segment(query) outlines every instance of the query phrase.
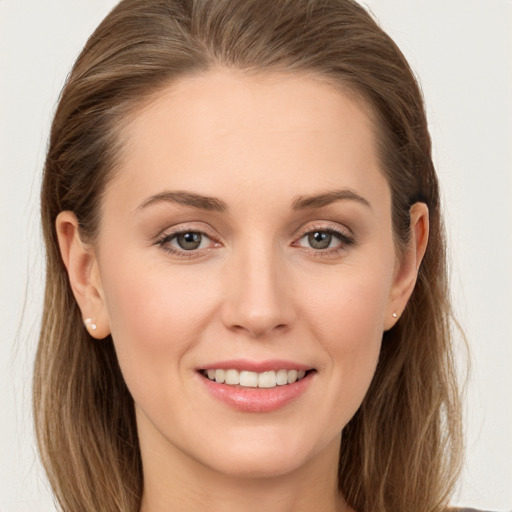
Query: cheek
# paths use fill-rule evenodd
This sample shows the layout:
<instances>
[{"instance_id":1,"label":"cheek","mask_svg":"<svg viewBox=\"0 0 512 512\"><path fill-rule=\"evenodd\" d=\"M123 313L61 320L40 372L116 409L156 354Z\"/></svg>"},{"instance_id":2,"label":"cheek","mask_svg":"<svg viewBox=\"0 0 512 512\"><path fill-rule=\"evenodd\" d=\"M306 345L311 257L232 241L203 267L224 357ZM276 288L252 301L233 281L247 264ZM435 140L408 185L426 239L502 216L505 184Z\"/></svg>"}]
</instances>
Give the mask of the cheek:
<instances>
[{"instance_id":1,"label":"cheek","mask_svg":"<svg viewBox=\"0 0 512 512\"><path fill-rule=\"evenodd\" d=\"M335 344L330 348L343 347L356 350L363 349L365 342L382 336L384 322L390 290L391 278L390 266L376 263L373 267L365 266L347 266L338 272L334 272L319 279L313 281L305 288L307 297L303 304L307 316L312 319L315 332L328 343Z\"/></svg>"},{"instance_id":2,"label":"cheek","mask_svg":"<svg viewBox=\"0 0 512 512\"><path fill-rule=\"evenodd\" d=\"M166 266L149 268L137 260L112 259L103 262L104 290L111 331L120 365L128 385L134 395L137 393L136 388L141 384L141 391L152 384L162 386L162 381L171 383L172 379L177 377L183 357L199 340L213 308L214 287L211 283L200 280L189 271L177 270L172 271Z\"/></svg>"},{"instance_id":3,"label":"cheek","mask_svg":"<svg viewBox=\"0 0 512 512\"><path fill-rule=\"evenodd\" d=\"M303 316L309 319L309 328L328 356L324 369L332 384L327 390L327 395L317 398L332 403L331 416L339 428L343 428L360 406L374 375L379 356L382 339L384 318L389 291L390 276L388 271L376 271L370 273L360 272L354 267L343 275L332 277L323 287L321 282L310 283L306 308Z\"/></svg>"}]
</instances>

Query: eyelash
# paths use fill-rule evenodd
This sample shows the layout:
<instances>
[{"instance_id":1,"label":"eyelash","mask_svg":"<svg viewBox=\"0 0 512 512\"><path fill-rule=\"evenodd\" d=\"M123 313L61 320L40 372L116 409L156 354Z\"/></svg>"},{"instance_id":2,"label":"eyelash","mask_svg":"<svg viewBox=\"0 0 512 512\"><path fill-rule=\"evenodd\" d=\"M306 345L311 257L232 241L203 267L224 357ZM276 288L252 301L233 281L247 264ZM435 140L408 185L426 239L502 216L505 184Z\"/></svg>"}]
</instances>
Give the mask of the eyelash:
<instances>
[{"instance_id":1,"label":"eyelash","mask_svg":"<svg viewBox=\"0 0 512 512\"><path fill-rule=\"evenodd\" d=\"M293 242L292 246L297 247L303 247L297 244L306 237L314 233L322 233L330 235L334 237L338 240L339 244L337 247L323 249L305 248L314 256L323 258L338 255L349 247L355 245L355 238L350 234L338 228L331 225L314 225L308 227L302 231L297 241Z\"/></svg>"},{"instance_id":2,"label":"eyelash","mask_svg":"<svg viewBox=\"0 0 512 512\"><path fill-rule=\"evenodd\" d=\"M195 258L203 256L206 251L210 251L212 247L201 249L189 250L173 248L169 243L181 235L190 234L197 234L208 239L213 242L214 246L220 246L220 243L214 241L212 237L207 233L198 229L183 229L168 233L164 233L154 244L161 247L165 252L184 258Z\"/></svg>"},{"instance_id":3,"label":"eyelash","mask_svg":"<svg viewBox=\"0 0 512 512\"><path fill-rule=\"evenodd\" d=\"M310 226L302 231L300 235L291 245L297 247L305 249L316 257L325 257L337 255L356 243L353 236L339 229L332 226L319 225L317 226ZM217 242L207 233L198 229L182 229L169 233L165 233L154 243L162 248L166 252L184 258L196 258L204 255L205 251L209 251L216 246L222 245ZM210 240L215 246L206 248L189 250L173 248L170 244L171 241L177 239L178 236L187 234L197 234ZM332 248L320 249L308 248L298 245L302 239L316 232L327 234L333 236L339 241L340 245Z\"/></svg>"}]
</instances>

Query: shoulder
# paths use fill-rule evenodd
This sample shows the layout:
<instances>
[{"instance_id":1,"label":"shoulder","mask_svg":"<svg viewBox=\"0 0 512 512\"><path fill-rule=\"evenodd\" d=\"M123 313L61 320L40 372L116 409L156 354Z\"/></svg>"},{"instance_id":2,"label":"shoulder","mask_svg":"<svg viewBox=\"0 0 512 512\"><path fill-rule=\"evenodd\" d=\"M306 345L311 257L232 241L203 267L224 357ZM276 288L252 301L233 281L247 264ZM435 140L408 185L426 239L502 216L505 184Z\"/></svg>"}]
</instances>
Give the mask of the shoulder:
<instances>
[{"instance_id":1,"label":"shoulder","mask_svg":"<svg viewBox=\"0 0 512 512\"><path fill-rule=\"evenodd\" d=\"M468 508L462 508L460 509L452 509L452 511L450 512L489 512L491 511L476 510L478 509Z\"/></svg>"}]
</instances>

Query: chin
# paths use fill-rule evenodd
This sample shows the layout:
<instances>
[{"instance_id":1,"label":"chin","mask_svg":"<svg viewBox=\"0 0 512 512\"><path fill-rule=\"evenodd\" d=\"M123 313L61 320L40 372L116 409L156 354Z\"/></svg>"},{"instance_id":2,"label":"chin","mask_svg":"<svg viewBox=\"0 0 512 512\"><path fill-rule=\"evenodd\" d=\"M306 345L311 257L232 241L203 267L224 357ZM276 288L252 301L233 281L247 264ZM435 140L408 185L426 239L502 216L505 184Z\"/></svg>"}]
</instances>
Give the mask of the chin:
<instances>
[{"instance_id":1,"label":"chin","mask_svg":"<svg viewBox=\"0 0 512 512\"><path fill-rule=\"evenodd\" d=\"M261 479L285 476L298 470L307 463L307 459L296 454L290 454L286 452L272 453L265 452L257 456L246 456L239 453L234 453L229 457L219 457L212 461L210 468L220 473L231 478Z\"/></svg>"},{"instance_id":2,"label":"chin","mask_svg":"<svg viewBox=\"0 0 512 512\"><path fill-rule=\"evenodd\" d=\"M230 446L221 446L217 445L215 450L208 453L207 460L203 459L203 463L222 474L232 477L257 479L262 478L280 477L295 472L308 465L318 458L325 456L339 457L339 440L341 436L337 436L333 441L308 439L307 435L302 434L296 429L295 433L285 432L259 432L260 436L255 435L248 439L243 436L226 436L226 439L237 441L226 443Z\"/></svg>"}]
</instances>

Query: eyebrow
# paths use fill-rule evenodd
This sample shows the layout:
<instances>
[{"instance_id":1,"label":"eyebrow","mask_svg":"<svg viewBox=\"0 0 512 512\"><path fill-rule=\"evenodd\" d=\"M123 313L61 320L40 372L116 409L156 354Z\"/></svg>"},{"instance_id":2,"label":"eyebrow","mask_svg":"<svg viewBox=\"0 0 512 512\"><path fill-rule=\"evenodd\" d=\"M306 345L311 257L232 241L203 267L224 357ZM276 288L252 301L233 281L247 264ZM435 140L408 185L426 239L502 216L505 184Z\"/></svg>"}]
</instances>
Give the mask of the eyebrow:
<instances>
[{"instance_id":1,"label":"eyebrow","mask_svg":"<svg viewBox=\"0 0 512 512\"><path fill-rule=\"evenodd\" d=\"M183 205L208 211L227 212L229 209L226 203L220 199L184 191L166 191L154 195L145 200L137 209L137 211L162 202L167 203L174 203ZM302 195L295 198L292 203L292 210L299 210L320 208L341 200L349 200L354 201L371 208L370 204L366 199L350 189L340 189L313 195Z\"/></svg>"},{"instance_id":2,"label":"eyebrow","mask_svg":"<svg viewBox=\"0 0 512 512\"><path fill-rule=\"evenodd\" d=\"M224 212L228 211L228 207L225 202L217 198L200 195L191 192L179 191L166 191L152 196L145 200L137 209L138 210L143 209L147 207L161 202L174 203L183 205L208 211Z\"/></svg>"},{"instance_id":3,"label":"eyebrow","mask_svg":"<svg viewBox=\"0 0 512 512\"><path fill-rule=\"evenodd\" d=\"M311 209L320 208L328 205L340 200L349 200L354 201L370 208L371 208L369 201L352 190L345 188L344 189L334 190L314 195L304 196L299 196L295 198L292 204L292 209L295 210Z\"/></svg>"}]
</instances>

